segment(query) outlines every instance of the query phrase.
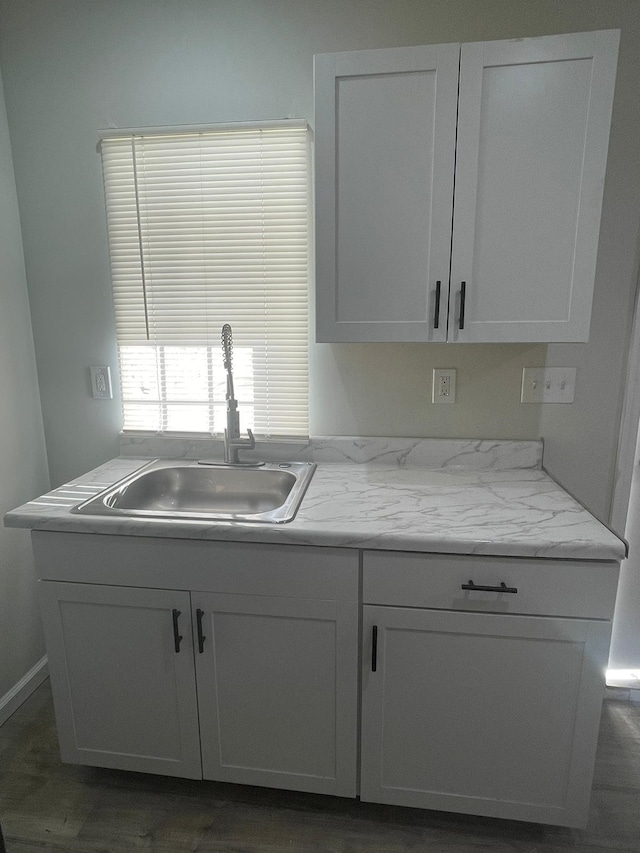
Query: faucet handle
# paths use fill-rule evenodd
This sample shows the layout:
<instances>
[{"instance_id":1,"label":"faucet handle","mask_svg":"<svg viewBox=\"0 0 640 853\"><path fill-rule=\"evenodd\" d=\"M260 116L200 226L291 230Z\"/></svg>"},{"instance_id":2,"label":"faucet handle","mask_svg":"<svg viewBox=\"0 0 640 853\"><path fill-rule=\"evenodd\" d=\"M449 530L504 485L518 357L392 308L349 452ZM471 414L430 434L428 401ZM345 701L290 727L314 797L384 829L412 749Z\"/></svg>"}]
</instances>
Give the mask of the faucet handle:
<instances>
[{"instance_id":1,"label":"faucet handle","mask_svg":"<svg viewBox=\"0 0 640 853\"><path fill-rule=\"evenodd\" d=\"M225 464L256 467L264 464L263 462L243 461L238 458L238 451L241 449L251 450L255 448L255 438L251 430L247 429L248 438L230 438L226 429L224 442L225 450L225 456L224 460Z\"/></svg>"},{"instance_id":2,"label":"faucet handle","mask_svg":"<svg viewBox=\"0 0 640 853\"><path fill-rule=\"evenodd\" d=\"M255 438L251 429L247 429L248 438L236 437L230 437L228 430L225 429L224 433L225 439L225 443L230 447L241 447L247 449L255 449Z\"/></svg>"}]
</instances>

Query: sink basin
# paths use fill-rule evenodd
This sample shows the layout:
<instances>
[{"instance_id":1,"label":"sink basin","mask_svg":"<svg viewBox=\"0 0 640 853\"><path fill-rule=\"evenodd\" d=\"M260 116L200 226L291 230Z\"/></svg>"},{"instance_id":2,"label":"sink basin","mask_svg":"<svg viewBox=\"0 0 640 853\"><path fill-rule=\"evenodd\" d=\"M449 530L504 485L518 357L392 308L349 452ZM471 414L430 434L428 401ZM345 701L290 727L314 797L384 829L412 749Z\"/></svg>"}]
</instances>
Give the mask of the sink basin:
<instances>
[{"instance_id":1,"label":"sink basin","mask_svg":"<svg viewBox=\"0 0 640 853\"><path fill-rule=\"evenodd\" d=\"M257 466L230 466L222 464L160 460L156 460L70 510L75 513L148 518L164 518L281 523L290 521L294 518L316 466L312 463L267 463Z\"/></svg>"}]
</instances>

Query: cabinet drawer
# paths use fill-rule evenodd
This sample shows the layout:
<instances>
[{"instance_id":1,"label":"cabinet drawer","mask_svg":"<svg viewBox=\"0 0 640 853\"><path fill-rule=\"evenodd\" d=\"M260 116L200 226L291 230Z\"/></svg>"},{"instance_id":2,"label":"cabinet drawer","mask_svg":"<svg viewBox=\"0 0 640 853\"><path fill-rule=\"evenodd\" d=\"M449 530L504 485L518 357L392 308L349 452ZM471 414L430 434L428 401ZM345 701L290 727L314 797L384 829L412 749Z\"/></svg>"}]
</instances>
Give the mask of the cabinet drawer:
<instances>
[{"instance_id":1,"label":"cabinet drawer","mask_svg":"<svg viewBox=\"0 0 640 853\"><path fill-rule=\"evenodd\" d=\"M365 551L363 561L363 603L441 609L533 614L604 619L612 619L617 586L619 566L616 562L607 562L462 556L376 551ZM470 581L477 586L499 587L503 584L517 593L463 589Z\"/></svg>"}]
</instances>

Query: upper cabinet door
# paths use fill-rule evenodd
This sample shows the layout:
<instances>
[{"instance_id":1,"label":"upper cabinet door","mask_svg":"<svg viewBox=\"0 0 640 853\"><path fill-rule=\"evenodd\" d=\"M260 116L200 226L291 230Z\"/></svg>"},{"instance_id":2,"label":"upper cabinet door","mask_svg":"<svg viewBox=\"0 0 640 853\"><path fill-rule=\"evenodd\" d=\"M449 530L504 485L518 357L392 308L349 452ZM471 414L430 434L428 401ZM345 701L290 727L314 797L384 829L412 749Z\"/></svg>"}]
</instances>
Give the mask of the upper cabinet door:
<instances>
[{"instance_id":1,"label":"upper cabinet door","mask_svg":"<svg viewBox=\"0 0 640 853\"><path fill-rule=\"evenodd\" d=\"M617 30L519 40L463 44L461 50L458 128L450 305L450 340L475 342L584 341L588 339L619 35Z\"/></svg>"},{"instance_id":2,"label":"upper cabinet door","mask_svg":"<svg viewBox=\"0 0 640 853\"><path fill-rule=\"evenodd\" d=\"M442 341L446 339L448 285L449 281L459 50L459 44L324 54L315 57L315 108L317 275L317 340L325 342L357 341Z\"/></svg>"}]
</instances>

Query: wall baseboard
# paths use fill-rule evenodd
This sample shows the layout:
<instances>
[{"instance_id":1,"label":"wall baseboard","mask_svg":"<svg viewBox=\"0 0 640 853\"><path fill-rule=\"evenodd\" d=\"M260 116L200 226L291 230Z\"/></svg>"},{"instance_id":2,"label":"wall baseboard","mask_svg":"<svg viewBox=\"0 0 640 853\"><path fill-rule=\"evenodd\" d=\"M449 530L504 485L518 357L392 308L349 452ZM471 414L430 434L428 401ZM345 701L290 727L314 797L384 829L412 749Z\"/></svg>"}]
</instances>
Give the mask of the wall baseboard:
<instances>
[{"instance_id":1,"label":"wall baseboard","mask_svg":"<svg viewBox=\"0 0 640 853\"><path fill-rule=\"evenodd\" d=\"M4 696L0 697L0 725L2 725L40 685L48 677L48 660L46 654L30 669L16 685L7 692Z\"/></svg>"},{"instance_id":2,"label":"wall baseboard","mask_svg":"<svg viewBox=\"0 0 640 853\"><path fill-rule=\"evenodd\" d=\"M605 693L605 698L610 700L625 701L640 703L640 689L629 688L627 687L609 686L607 685Z\"/></svg>"}]
</instances>

